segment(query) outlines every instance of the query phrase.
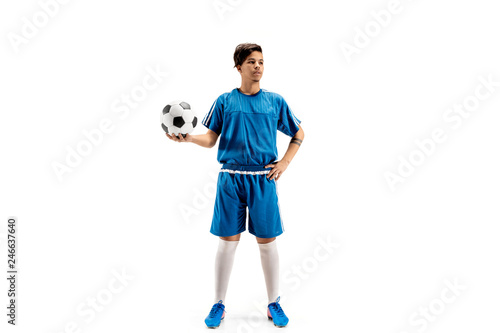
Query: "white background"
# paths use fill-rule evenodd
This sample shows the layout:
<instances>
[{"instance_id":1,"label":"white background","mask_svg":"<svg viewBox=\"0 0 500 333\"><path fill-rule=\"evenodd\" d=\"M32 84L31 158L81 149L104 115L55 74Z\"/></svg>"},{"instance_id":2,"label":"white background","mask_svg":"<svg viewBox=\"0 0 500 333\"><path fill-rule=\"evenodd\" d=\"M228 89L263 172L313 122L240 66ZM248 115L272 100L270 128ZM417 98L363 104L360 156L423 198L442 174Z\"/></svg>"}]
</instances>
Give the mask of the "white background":
<instances>
[{"instance_id":1,"label":"white background","mask_svg":"<svg viewBox=\"0 0 500 333\"><path fill-rule=\"evenodd\" d=\"M443 119L446 110L474 95L481 76L499 82L498 10L492 0L458 1L401 0L397 11L363 46L359 32L367 27L378 29L372 11L377 13L390 7L390 1L225 1L226 11L217 10L215 1L69 1L56 7L49 0L5 2L0 6L2 42L0 118L1 169L0 214L1 270L6 274L6 231L8 215L18 217L18 326L7 325L7 279L0 283L2 332L206 332L204 320L213 302L213 266L218 240L209 231L213 209L217 150L168 141L159 125L160 112L167 103L178 98L187 101L202 119L218 95L239 86L240 78L233 66L233 49L242 41L262 44L266 67L260 87L283 95L300 121L307 137L279 184L280 203L286 232L277 239L281 263L281 303L291 322L283 331L374 332L477 332L498 330L499 295L498 243L500 164L498 155L500 90L498 85L456 129ZM264 332L277 330L264 316L266 293L256 240L247 231L240 242L226 300L228 314L218 331L237 332ZM398 172L399 157L407 158L418 149L415 140L430 139L434 128L441 128L447 136L393 191L383 174ZM105 118L114 125L81 161L59 179L52 165L65 162L69 151L86 141L83 131L94 131ZM114 112L121 98L141 86L149 67L169 74L124 116ZM11 43L14 35L22 38L36 18L40 27L20 44ZM341 50L342 42L355 46L355 38L362 47L348 58ZM281 158L286 150L289 138L279 133L278 148ZM121 271L131 278L122 285L114 279ZM329 253L320 244L329 242L340 245ZM42 13L45 3L51 3L52 16ZM451 291L448 284L458 283L465 290ZM91 298L97 299L98 311L89 306ZM201 124L193 134L207 132ZM79 308L95 316L80 315ZM121 291L110 292L110 283Z\"/></svg>"}]
</instances>

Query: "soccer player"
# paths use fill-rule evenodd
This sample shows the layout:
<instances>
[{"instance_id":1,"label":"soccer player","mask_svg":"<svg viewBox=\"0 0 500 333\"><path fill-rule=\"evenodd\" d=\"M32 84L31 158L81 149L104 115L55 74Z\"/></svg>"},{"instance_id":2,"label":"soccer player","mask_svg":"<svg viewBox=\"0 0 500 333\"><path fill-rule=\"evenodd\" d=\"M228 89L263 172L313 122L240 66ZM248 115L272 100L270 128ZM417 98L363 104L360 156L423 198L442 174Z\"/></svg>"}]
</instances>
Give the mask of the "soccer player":
<instances>
[{"instance_id":1,"label":"soccer player","mask_svg":"<svg viewBox=\"0 0 500 333\"><path fill-rule=\"evenodd\" d=\"M260 250L261 262L265 280L268 298L268 316L277 327L285 327L289 321L279 303L279 258L276 243L276 237L282 234L284 230L279 208L276 184L286 170L299 148L304 138L304 133L297 119L282 96L260 88L260 83L264 70L264 61L261 47L256 44L245 43L237 46L234 55L235 66L241 76L241 86L219 96L201 123L208 128L207 134L179 136L166 134L174 142L191 142L207 148L213 147L220 136L217 159L223 165L218 175L216 199L210 232L220 238L215 261L215 303L205 321L206 325L211 328L218 327L225 316L225 297L237 247L242 232L246 230L247 209L248 207L248 231L255 236ZM276 144L277 130L292 137L287 150L282 159L277 161L278 156Z\"/></svg>"}]
</instances>

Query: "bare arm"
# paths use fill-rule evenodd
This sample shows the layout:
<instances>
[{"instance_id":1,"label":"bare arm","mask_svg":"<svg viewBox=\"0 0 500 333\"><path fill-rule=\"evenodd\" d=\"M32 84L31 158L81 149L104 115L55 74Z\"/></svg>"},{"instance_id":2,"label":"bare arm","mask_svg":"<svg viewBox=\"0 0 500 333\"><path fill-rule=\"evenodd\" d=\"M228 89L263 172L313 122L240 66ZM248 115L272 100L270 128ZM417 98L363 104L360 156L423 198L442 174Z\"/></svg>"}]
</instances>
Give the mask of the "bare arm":
<instances>
[{"instance_id":1,"label":"bare arm","mask_svg":"<svg viewBox=\"0 0 500 333\"><path fill-rule=\"evenodd\" d=\"M267 176L270 179L274 179L278 180L291 162L298 150L305 136L304 132L301 126L299 124L299 131L295 134L291 140L287 150L285 154L281 160L274 164L267 165L266 168L271 167L273 168Z\"/></svg>"},{"instance_id":2,"label":"bare arm","mask_svg":"<svg viewBox=\"0 0 500 333\"><path fill-rule=\"evenodd\" d=\"M176 142L191 142L203 147L208 148L212 148L215 144L217 142L218 136L215 132L209 129L206 134L196 135L192 135L188 134L187 133L185 138L181 135L177 136L166 133L166 136L170 139Z\"/></svg>"},{"instance_id":3,"label":"bare arm","mask_svg":"<svg viewBox=\"0 0 500 333\"><path fill-rule=\"evenodd\" d=\"M295 155L299 149L300 146L305 136L304 132L300 125L299 126L299 130L294 136L291 140L287 150L285 154L282 159L284 161L288 163L286 164L290 164Z\"/></svg>"}]
</instances>

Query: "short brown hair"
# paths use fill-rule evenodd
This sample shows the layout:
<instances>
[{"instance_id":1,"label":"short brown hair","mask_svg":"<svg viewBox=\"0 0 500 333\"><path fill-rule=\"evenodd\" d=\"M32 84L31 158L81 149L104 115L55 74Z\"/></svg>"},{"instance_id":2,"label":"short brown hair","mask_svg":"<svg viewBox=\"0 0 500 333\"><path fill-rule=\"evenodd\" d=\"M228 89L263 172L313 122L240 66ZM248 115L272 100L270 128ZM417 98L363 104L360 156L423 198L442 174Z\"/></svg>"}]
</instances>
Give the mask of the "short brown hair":
<instances>
[{"instance_id":1,"label":"short brown hair","mask_svg":"<svg viewBox=\"0 0 500 333\"><path fill-rule=\"evenodd\" d=\"M242 43L237 46L235 50L233 58L235 63L234 67L241 65L244 61L252 52L257 51L261 52L262 54L262 49L259 45L252 43Z\"/></svg>"}]
</instances>

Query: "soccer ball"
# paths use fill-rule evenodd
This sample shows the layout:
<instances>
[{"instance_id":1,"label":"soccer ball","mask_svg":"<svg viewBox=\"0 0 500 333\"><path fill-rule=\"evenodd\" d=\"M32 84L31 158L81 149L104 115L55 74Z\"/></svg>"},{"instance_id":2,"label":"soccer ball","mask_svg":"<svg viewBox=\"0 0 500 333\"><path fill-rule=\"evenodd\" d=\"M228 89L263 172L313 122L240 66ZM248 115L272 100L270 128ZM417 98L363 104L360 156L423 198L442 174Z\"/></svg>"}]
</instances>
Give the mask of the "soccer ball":
<instances>
[{"instance_id":1,"label":"soccer ball","mask_svg":"<svg viewBox=\"0 0 500 333\"><path fill-rule=\"evenodd\" d=\"M166 105L162 112L161 117L161 126L166 133L177 135L182 134L184 138L187 134L192 132L197 123L197 117L191 109L190 105L184 101L176 100Z\"/></svg>"}]
</instances>

